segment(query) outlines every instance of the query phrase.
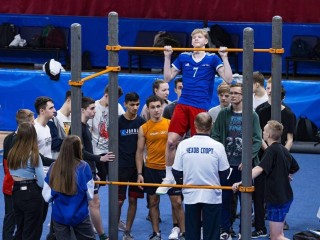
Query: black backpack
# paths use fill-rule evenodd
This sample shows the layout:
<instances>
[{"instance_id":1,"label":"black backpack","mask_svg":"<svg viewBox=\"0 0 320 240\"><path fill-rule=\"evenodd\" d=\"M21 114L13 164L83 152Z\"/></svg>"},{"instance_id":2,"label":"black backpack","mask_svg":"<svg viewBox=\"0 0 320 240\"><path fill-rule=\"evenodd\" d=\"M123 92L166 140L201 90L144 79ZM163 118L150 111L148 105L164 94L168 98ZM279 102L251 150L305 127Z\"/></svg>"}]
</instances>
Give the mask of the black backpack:
<instances>
[{"instance_id":1,"label":"black backpack","mask_svg":"<svg viewBox=\"0 0 320 240\"><path fill-rule=\"evenodd\" d=\"M0 25L0 47L7 47L11 43L14 38L15 34L15 29L13 24L8 23L4 23Z\"/></svg>"},{"instance_id":2,"label":"black backpack","mask_svg":"<svg viewBox=\"0 0 320 240\"><path fill-rule=\"evenodd\" d=\"M157 47L172 46L174 48L179 48L181 47L181 43L171 35L171 34L164 31L160 31L160 32L156 34L154 39L154 43L153 47Z\"/></svg>"},{"instance_id":3,"label":"black backpack","mask_svg":"<svg viewBox=\"0 0 320 240\"><path fill-rule=\"evenodd\" d=\"M216 48L220 48L218 47L223 46L230 48L234 48L234 45L232 41L231 35L219 25L217 24L210 26L210 29L209 34L212 44L214 44Z\"/></svg>"},{"instance_id":4,"label":"black backpack","mask_svg":"<svg viewBox=\"0 0 320 240\"><path fill-rule=\"evenodd\" d=\"M291 56L296 57L308 57L312 56L313 52L311 46L304 40L299 38L297 39L296 39L292 42L290 50L291 54Z\"/></svg>"},{"instance_id":5,"label":"black backpack","mask_svg":"<svg viewBox=\"0 0 320 240\"><path fill-rule=\"evenodd\" d=\"M320 42L319 38L316 45L315 45L313 50L314 54L315 57L320 58Z\"/></svg>"},{"instance_id":6,"label":"black backpack","mask_svg":"<svg viewBox=\"0 0 320 240\"><path fill-rule=\"evenodd\" d=\"M54 28L51 30L50 31L45 39L45 47L48 48L59 48L63 49L66 48L66 39L64 34L61 30L57 28Z\"/></svg>"},{"instance_id":7,"label":"black backpack","mask_svg":"<svg viewBox=\"0 0 320 240\"><path fill-rule=\"evenodd\" d=\"M84 51L82 55L82 70L91 70L92 68L90 53L89 51Z\"/></svg>"},{"instance_id":8,"label":"black backpack","mask_svg":"<svg viewBox=\"0 0 320 240\"><path fill-rule=\"evenodd\" d=\"M305 116L300 116L297 121L296 124L296 140L298 141L315 142L319 142L320 140L318 129L317 125Z\"/></svg>"}]
</instances>

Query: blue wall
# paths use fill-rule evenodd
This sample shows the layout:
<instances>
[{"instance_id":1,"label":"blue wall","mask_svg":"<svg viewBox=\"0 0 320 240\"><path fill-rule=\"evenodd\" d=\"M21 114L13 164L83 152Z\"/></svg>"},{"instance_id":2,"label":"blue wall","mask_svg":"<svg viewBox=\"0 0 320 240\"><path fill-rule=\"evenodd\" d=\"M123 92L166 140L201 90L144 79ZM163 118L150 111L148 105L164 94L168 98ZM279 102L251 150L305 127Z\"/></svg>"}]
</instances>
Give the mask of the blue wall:
<instances>
[{"instance_id":1,"label":"blue wall","mask_svg":"<svg viewBox=\"0 0 320 240\"><path fill-rule=\"evenodd\" d=\"M107 17L88 17L66 16L21 15L2 14L0 17L0 23L5 22L11 22L18 26L44 26L50 24L63 27L70 27L72 23L80 23L82 27L82 51L87 50L91 52L92 66L101 67L107 66L107 51L105 51L105 45L108 43L107 38L107 29L108 21ZM134 46L136 36L138 31L143 30L152 30L183 31L191 34L193 29L203 27L203 21L172 20L150 19L139 19L119 18L119 43L123 46ZM254 28L255 44L255 48L271 48L271 23L257 23L209 22L209 26L215 23L222 25L228 32L239 34L242 40L243 32L243 28L250 27ZM295 35L318 35L320 38L320 24L286 24L284 21L283 30L283 46L286 52L283 57L288 56L292 37ZM271 73L271 55L267 53L255 53L254 58L254 70L258 70L265 73ZM320 74L320 63L312 63L304 64L299 64L298 73L307 74ZM125 68L128 67L128 57L126 51L121 51L119 57L119 65ZM143 64L151 68L162 67L163 63L161 59L156 61L148 61ZM242 54L239 54L240 70L242 67ZM37 59L36 62L43 63L48 59ZM286 65L282 63L283 73ZM5 60L0 56L0 62Z\"/></svg>"},{"instance_id":2,"label":"blue wall","mask_svg":"<svg viewBox=\"0 0 320 240\"><path fill-rule=\"evenodd\" d=\"M16 128L15 117L15 113L20 108L27 108L34 111L33 103L37 97L45 95L51 97L55 103L56 109L59 109L63 103L66 90L70 89L67 81L71 79L70 72L62 73L59 81L50 80L48 76L41 71L30 71L14 69L4 69L0 71L0 91L1 95L0 102L0 130L12 130ZM287 92L285 101L291 108L295 112L296 116L305 115L315 122L320 127L320 113L316 110L320 105L320 85L318 82L304 81L282 81ZM138 75L140 74L119 74L119 84L123 89L125 93L132 91L136 92L140 95L142 106L146 99L152 92L152 84L156 78L162 78L162 75L150 74ZM86 82L82 88L85 96L89 96L95 99L99 99L103 94L103 90L108 82L108 75L103 75ZM173 81L170 82L170 90L169 100L175 100L176 96L173 90ZM218 105L218 99L215 93L212 102L212 106ZM217 79L215 83L214 90L216 92L217 85L221 83L221 79ZM124 101L124 96L122 96L119 101L122 105ZM86 73L81 76L86 77L90 73Z\"/></svg>"}]
</instances>

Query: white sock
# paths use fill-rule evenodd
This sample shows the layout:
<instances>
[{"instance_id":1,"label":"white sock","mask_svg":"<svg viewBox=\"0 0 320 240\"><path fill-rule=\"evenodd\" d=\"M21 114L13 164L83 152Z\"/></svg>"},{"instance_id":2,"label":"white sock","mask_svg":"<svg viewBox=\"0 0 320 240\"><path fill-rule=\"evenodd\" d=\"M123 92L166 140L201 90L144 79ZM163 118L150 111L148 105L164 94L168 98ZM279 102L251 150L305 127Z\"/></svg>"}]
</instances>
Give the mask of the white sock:
<instances>
[{"instance_id":1,"label":"white sock","mask_svg":"<svg viewBox=\"0 0 320 240\"><path fill-rule=\"evenodd\" d=\"M172 173L172 166L166 166L166 178L169 179L174 179L174 177Z\"/></svg>"}]
</instances>

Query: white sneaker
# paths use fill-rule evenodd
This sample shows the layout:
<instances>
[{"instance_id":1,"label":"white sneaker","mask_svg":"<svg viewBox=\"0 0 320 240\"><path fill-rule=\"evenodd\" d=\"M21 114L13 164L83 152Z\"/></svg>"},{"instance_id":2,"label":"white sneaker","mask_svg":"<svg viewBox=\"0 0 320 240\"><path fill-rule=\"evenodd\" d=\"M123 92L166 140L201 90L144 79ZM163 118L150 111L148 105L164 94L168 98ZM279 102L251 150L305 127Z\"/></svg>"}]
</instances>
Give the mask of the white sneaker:
<instances>
[{"instance_id":1,"label":"white sneaker","mask_svg":"<svg viewBox=\"0 0 320 240\"><path fill-rule=\"evenodd\" d=\"M119 231L123 231L123 233L126 229L126 224L122 221L120 220L119 224L118 225L118 229Z\"/></svg>"},{"instance_id":2,"label":"white sneaker","mask_svg":"<svg viewBox=\"0 0 320 240\"><path fill-rule=\"evenodd\" d=\"M134 238L130 231L125 231L123 235L123 236L122 240L134 240Z\"/></svg>"},{"instance_id":3,"label":"white sneaker","mask_svg":"<svg viewBox=\"0 0 320 240\"><path fill-rule=\"evenodd\" d=\"M21 40L20 34L17 34L9 45L9 47L18 47Z\"/></svg>"},{"instance_id":4,"label":"white sneaker","mask_svg":"<svg viewBox=\"0 0 320 240\"><path fill-rule=\"evenodd\" d=\"M176 226L177 227L173 227L171 231L171 233L168 238L168 239L173 240L178 240L179 238L180 228Z\"/></svg>"},{"instance_id":5,"label":"white sneaker","mask_svg":"<svg viewBox=\"0 0 320 240\"><path fill-rule=\"evenodd\" d=\"M171 187L158 187L156 191L157 196L158 195L162 195L167 193L170 188L173 188ZM161 184L176 184L175 180L173 179L164 178Z\"/></svg>"},{"instance_id":6,"label":"white sneaker","mask_svg":"<svg viewBox=\"0 0 320 240\"><path fill-rule=\"evenodd\" d=\"M230 236L231 235L226 232L223 232L220 236L220 240L232 240L232 237Z\"/></svg>"}]
</instances>

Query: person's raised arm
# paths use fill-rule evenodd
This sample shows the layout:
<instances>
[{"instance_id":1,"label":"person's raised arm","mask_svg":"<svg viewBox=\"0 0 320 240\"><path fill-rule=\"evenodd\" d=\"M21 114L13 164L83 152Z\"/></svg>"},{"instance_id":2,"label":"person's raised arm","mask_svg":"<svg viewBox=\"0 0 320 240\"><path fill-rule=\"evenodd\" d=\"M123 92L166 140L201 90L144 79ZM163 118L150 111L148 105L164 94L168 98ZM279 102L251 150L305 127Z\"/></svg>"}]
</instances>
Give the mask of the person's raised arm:
<instances>
[{"instance_id":1,"label":"person's raised arm","mask_svg":"<svg viewBox=\"0 0 320 240\"><path fill-rule=\"evenodd\" d=\"M141 125L138 132L138 138L136 154L136 159L137 177L137 182L143 183L144 181L143 174L142 176L143 164L143 155L145 143L145 138L142 127ZM138 187L142 189L144 188L140 187Z\"/></svg>"},{"instance_id":2,"label":"person's raised arm","mask_svg":"<svg viewBox=\"0 0 320 240\"><path fill-rule=\"evenodd\" d=\"M219 51L218 52L221 57L221 58L223 62L223 67L221 67L217 70L220 76L226 83L230 84L232 81L232 70L230 64L228 60L228 52L226 50L228 49L225 47L220 47Z\"/></svg>"},{"instance_id":3,"label":"person's raised arm","mask_svg":"<svg viewBox=\"0 0 320 240\"><path fill-rule=\"evenodd\" d=\"M165 46L164 49L164 81L166 82L170 82L173 78L177 77L176 76L179 72L178 70L172 67L171 66L171 56L173 52L171 46Z\"/></svg>"}]
</instances>

